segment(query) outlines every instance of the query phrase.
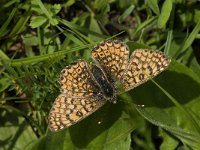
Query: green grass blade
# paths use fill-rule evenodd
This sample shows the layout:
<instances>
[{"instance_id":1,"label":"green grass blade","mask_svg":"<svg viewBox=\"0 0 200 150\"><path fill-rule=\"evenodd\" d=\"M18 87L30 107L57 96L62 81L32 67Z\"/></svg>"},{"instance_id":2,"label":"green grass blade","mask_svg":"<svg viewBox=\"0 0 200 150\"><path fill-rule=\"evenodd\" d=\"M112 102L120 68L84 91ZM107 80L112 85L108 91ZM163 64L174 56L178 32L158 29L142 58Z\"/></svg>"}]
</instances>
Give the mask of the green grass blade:
<instances>
[{"instance_id":1,"label":"green grass blade","mask_svg":"<svg viewBox=\"0 0 200 150\"><path fill-rule=\"evenodd\" d=\"M0 36L2 37L3 36L5 31L6 31L6 29L10 23L14 16L18 8L16 7L14 7L12 11L11 10L10 14L8 18L1 27L0 30Z\"/></svg>"},{"instance_id":2,"label":"green grass blade","mask_svg":"<svg viewBox=\"0 0 200 150\"><path fill-rule=\"evenodd\" d=\"M158 25L157 23L158 27L159 28L164 28L170 16L173 4L173 0L165 0L165 2L164 2L162 7L160 16L158 18Z\"/></svg>"},{"instance_id":3,"label":"green grass blade","mask_svg":"<svg viewBox=\"0 0 200 150\"><path fill-rule=\"evenodd\" d=\"M148 0L146 1L155 14L158 15L160 14L160 12L157 0Z\"/></svg>"},{"instance_id":4,"label":"green grass blade","mask_svg":"<svg viewBox=\"0 0 200 150\"><path fill-rule=\"evenodd\" d=\"M184 54L191 45L193 41L194 41L198 34L200 30L200 18L198 22L192 31L189 35L187 39L185 41L183 45L184 46L181 46L179 53L178 53L174 56L175 58L179 55L180 55Z\"/></svg>"},{"instance_id":5,"label":"green grass blade","mask_svg":"<svg viewBox=\"0 0 200 150\"><path fill-rule=\"evenodd\" d=\"M198 122L197 124L197 122L187 109L188 108L185 108L181 105L179 104L177 100L164 89L158 84L153 80L151 81L161 90L165 93L165 94L176 106L178 108L182 111L185 116L187 116L188 120L190 120L196 129L200 136L200 127Z\"/></svg>"}]
</instances>

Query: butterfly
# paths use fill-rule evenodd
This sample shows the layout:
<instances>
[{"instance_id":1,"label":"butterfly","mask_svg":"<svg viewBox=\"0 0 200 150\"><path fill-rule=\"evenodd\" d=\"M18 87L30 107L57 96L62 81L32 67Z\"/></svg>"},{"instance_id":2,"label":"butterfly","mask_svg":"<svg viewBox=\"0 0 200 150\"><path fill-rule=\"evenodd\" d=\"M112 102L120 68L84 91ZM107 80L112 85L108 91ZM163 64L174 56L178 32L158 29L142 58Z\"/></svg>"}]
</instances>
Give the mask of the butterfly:
<instances>
[{"instance_id":1,"label":"butterfly","mask_svg":"<svg viewBox=\"0 0 200 150\"><path fill-rule=\"evenodd\" d=\"M56 99L50 111L49 116L49 128L53 131L58 131L65 128L70 126L80 121L91 114L104 105L108 101L112 103L116 103L116 99L118 92L118 87L115 85L118 81L125 91L128 91L144 83L157 75L167 68L171 61L170 58L160 51L156 51L147 49L137 49L129 56L130 51L127 45L120 41L114 40L107 40L97 45L93 48L91 52L91 56L94 61L94 64L89 64L84 60L79 60L67 66L61 71L60 78L61 93Z\"/></svg>"}]
</instances>

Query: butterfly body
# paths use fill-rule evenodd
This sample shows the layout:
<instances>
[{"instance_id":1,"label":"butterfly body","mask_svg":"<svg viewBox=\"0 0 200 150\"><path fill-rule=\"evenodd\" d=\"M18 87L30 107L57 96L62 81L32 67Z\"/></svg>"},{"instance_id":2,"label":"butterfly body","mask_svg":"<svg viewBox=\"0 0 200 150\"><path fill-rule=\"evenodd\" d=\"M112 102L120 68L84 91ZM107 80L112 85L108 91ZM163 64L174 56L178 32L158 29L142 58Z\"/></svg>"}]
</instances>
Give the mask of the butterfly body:
<instances>
[{"instance_id":1,"label":"butterfly body","mask_svg":"<svg viewBox=\"0 0 200 150\"><path fill-rule=\"evenodd\" d=\"M104 98L105 100L115 103L116 99L116 90L114 85L112 81L108 81L110 80L106 77L106 75L102 69L96 65L93 65L91 71L94 78L96 82L99 87L99 94L101 94Z\"/></svg>"}]
</instances>

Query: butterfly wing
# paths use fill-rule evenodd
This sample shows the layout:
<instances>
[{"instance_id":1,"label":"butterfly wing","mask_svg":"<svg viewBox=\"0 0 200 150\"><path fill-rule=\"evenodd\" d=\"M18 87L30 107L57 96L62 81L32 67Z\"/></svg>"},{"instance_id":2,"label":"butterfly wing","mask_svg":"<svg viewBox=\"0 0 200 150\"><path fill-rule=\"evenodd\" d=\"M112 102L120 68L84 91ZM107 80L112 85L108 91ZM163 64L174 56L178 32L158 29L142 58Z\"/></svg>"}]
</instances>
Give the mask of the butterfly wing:
<instances>
[{"instance_id":1,"label":"butterfly wing","mask_svg":"<svg viewBox=\"0 0 200 150\"><path fill-rule=\"evenodd\" d=\"M149 80L149 79L154 77L160 73L165 69L167 68L171 61L165 54L159 51L155 51L146 49L138 49L133 52L130 58L130 60L126 70L124 72L122 76L122 81L121 79L124 89L127 91L132 89Z\"/></svg>"},{"instance_id":2,"label":"butterfly wing","mask_svg":"<svg viewBox=\"0 0 200 150\"><path fill-rule=\"evenodd\" d=\"M82 60L78 60L77 62L73 62L71 65L67 66L61 71L60 80L61 89L61 93L64 93L71 97L78 97L91 96L95 94L98 90L98 89L89 69L89 67L86 61Z\"/></svg>"},{"instance_id":3,"label":"butterfly wing","mask_svg":"<svg viewBox=\"0 0 200 150\"><path fill-rule=\"evenodd\" d=\"M55 131L60 130L66 127L68 127L76 123L84 118L88 116L95 111L104 104L106 103L106 101L101 94L97 94L99 93L99 88L96 84L90 72L87 62L83 61L84 60L80 60L76 62L75 62L69 66L68 66L61 71L60 79L61 89L61 94L56 99L50 111L49 116L49 126L52 131Z\"/></svg>"},{"instance_id":4,"label":"butterfly wing","mask_svg":"<svg viewBox=\"0 0 200 150\"><path fill-rule=\"evenodd\" d=\"M123 43L119 41L113 40L114 41L108 40L110 41L105 41L99 44L95 47L93 48L92 53L92 57L95 62L97 62L105 72L110 79L121 79L121 77L128 64L129 54L129 50L127 46Z\"/></svg>"},{"instance_id":5,"label":"butterfly wing","mask_svg":"<svg viewBox=\"0 0 200 150\"><path fill-rule=\"evenodd\" d=\"M122 85L126 91L130 90L136 87L152 78L157 75L161 72L169 65L170 61L170 59L160 51L156 51L145 49L139 49L134 51L131 56L129 61L129 50L127 46L123 43L119 41L113 40L115 41L105 41L97 45L92 51L92 57L101 67L107 74L111 79L113 78L119 80Z\"/></svg>"},{"instance_id":6,"label":"butterfly wing","mask_svg":"<svg viewBox=\"0 0 200 150\"><path fill-rule=\"evenodd\" d=\"M65 94L60 94L56 99L51 110L49 114L49 127L51 130L52 131L56 131L61 130L74 124L80 121L94 112L103 105L104 105L106 101L103 100L98 98L99 99L92 97L80 97L72 98Z\"/></svg>"}]
</instances>

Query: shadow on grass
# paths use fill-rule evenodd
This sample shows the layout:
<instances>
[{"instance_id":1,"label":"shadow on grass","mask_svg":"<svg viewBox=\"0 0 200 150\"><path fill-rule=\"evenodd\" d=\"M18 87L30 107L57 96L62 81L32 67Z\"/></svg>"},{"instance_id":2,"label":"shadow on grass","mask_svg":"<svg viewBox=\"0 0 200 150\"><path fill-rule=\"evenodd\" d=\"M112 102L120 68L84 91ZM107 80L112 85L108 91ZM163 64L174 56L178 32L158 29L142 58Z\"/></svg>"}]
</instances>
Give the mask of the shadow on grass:
<instances>
[{"instance_id":1,"label":"shadow on grass","mask_svg":"<svg viewBox=\"0 0 200 150\"><path fill-rule=\"evenodd\" d=\"M89 117L85 119L79 123L71 127L69 130L72 141L77 147L82 148L86 147L89 143L100 135L105 131L107 132L108 130L115 122L121 115L121 113L123 109L123 103L119 103L121 102L118 103L114 105L110 103L107 103L104 107L100 109Z\"/></svg>"}]
</instances>

